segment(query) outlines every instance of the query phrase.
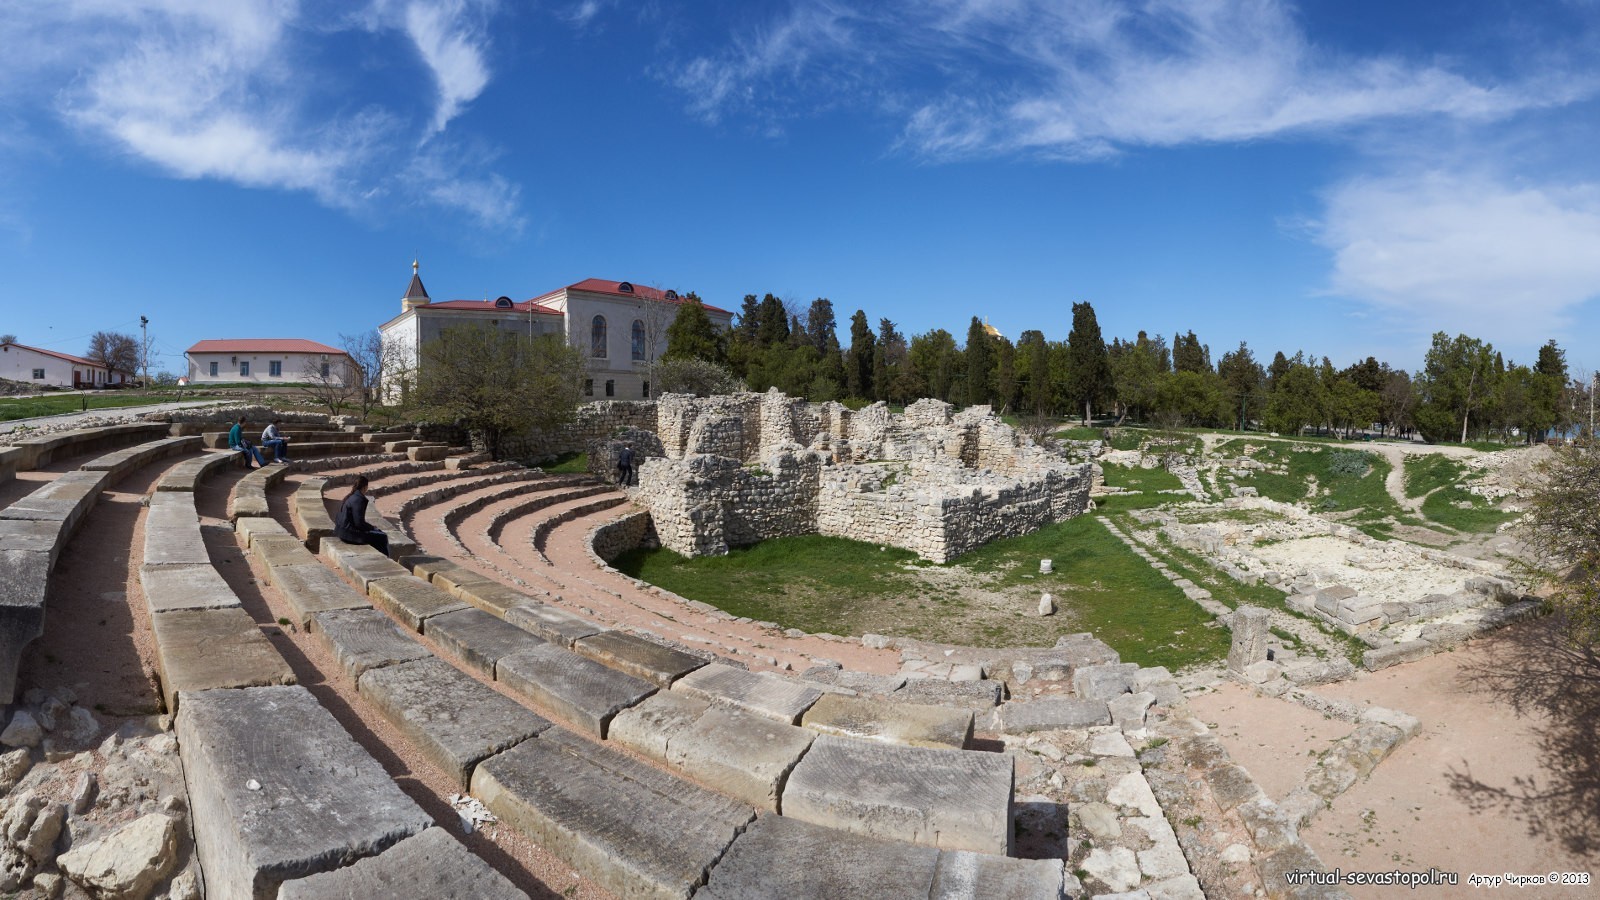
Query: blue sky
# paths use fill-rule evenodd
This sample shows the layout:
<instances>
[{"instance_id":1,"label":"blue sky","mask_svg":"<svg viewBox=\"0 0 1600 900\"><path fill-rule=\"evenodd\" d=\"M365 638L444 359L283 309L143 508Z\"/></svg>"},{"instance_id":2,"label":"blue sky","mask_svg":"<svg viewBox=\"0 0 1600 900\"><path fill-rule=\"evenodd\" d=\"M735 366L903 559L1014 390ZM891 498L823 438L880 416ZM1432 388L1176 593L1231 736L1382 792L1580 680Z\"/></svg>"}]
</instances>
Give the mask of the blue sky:
<instances>
[{"instance_id":1,"label":"blue sky","mask_svg":"<svg viewBox=\"0 0 1600 900\"><path fill-rule=\"evenodd\" d=\"M744 294L774 292L802 307L825 295L845 319L858 307L915 333L984 316L1013 339L1026 327L1065 337L1073 301L1093 302L1106 337L1195 330L1216 356L1245 339L1261 358L1302 349L1342 365L1369 354L1414 370L1433 331L1471 334L1528 363L1541 342L1557 339L1576 371L1600 368L1600 55L1600 6L1592 0L1457 3L1240 0L887 0L883 3L437 0L228 0L11 0L0 32L0 273L6 289L0 328L29 343L80 353L95 329L133 330L146 314L168 369L199 338L290 335L334 342L397 313L414 254L433 298L529 297L592 276L688 289L732 309Z\"/></svg>"}]
</instances>

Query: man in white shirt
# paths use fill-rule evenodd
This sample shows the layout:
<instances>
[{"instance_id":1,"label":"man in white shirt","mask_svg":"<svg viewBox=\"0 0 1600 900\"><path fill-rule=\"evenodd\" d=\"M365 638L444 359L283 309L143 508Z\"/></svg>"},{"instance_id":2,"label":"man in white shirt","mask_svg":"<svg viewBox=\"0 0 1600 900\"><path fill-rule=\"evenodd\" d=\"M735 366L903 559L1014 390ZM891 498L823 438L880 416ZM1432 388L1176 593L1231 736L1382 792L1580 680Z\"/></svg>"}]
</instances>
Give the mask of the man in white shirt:
<instances>
[{"instance_id":1,"label":"man in white shirt","mask_svg":"<svg viewBox=\"0 0 1600 900\"><path fill-rule=\"evenodd\" d=\"M281 434L278 427L282 419L274 419L263 432L261 443L273 449L276 461L285 464L290 462L287 455L287 449L288 439Z\"/></svg>"}]
</instances>

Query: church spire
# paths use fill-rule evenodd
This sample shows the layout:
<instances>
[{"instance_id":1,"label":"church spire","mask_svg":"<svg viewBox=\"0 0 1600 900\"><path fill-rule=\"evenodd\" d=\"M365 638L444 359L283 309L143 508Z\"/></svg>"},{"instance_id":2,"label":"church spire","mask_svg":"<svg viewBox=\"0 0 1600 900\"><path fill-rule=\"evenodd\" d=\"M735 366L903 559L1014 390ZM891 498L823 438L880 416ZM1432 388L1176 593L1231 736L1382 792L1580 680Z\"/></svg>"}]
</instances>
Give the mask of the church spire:
<instances>
[{"instance_id":1,"label":"church spire","mask_svg":"<svg viewBox=\"0 0 1600 900\"><path fill-rule=\"evenodd\" d=\"M414 258L413 263L413 275L405 295L402 300L402 311L408 311L417 307L429 304L431 300L420 278L418 261Z\"/></svg>"}]
</instances>

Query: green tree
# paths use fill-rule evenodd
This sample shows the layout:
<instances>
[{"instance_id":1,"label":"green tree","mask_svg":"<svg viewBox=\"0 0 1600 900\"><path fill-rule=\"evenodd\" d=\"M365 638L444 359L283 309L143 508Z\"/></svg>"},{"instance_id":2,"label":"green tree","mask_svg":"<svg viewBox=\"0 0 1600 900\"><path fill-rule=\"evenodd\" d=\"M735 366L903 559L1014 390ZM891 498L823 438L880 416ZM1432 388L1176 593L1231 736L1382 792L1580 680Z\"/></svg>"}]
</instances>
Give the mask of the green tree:
<instances>
[{"instance_id":1,"label":"green tree","mask_svg":"<svg viewBox=\"0 0 1600 900\"><path fill-rule=\"evenodd\" d=\"M1217 372L1222 378L1229 396L1231 408L1237 412L1237 428L1241 431L1245 429L1251 410L1260 408L1262 389L1266 375L1245 342L1241 341L1237 350L1224 353L1218 364Z\"/></svg>"},{"instance_id":2,"label":"green tree","mask_svg":"<svg viewBox=\"0 0 1600 900\"><path fill-rule=\"evenodd\" d=\"M756 332L757 343L763 349L785 344L790 336L789 315L781 300L769 292L763 298L759 305Z\"/></svg>"},{"instance_id":3,"label":"green tree","mask_svg":"<svg viewBox=\"0 0 1600 900\"><path fill-rule=\"evenodd\" d=\"M850 396L869 400L874 398L873 372L874 352L876 341L864 310L857 310L851 320L851 342L846 364L846 386Z\"/></svg>"},{"instance_id":4,"label":"green tree","mask_svg":"<svg viewBox=\"0 0 1600 900\"><path fill-rule=\"evenodd\" d=\"M1542 467L1541 478L1527 499L1527 510L1516 529L1521 546L1517 564L1530 579L1549 588L1548 601L1570 640L1593 656L1593 651L1600 642L1600 530L1595 527L1594 498L1600 495L1600 454L1592 440L1556 450L1555 458Z\"/></svg>"},{"instance_id":5,"label":"green tree","mask_svg":"<svg viewBox=\"0 0 1600 900\"><path fill-rule=\"evenodd\" d=\"M991 337L978 317L973 316L970 323L964 355L966 366L966 382L964 394L966 405L990 404L993 398L992 375L994 356Z\"/></svg>"},{"instance_id":6,"label":"green tree","mask_svg":"<svg viewBox=\"0 0 1600 900\"><path fill-rule=\"evenodd\" d=\"M1492 345L1462 334L1452 340L1442 331L1433 336L1432 345L1425 357L1423 370L1415 381L1419 396L1415 417L1423 436L1430 441L1457 439L1464 442L1467 438L1472 417L1489 403L1497 387L1494 376L1495 354Z\"/></svg>"},{"instance_id":7,"label":"green tree","mask_svg":"<svg viewBox=\"0 0 1600 900\"><path fill-rule=\"evenodd\" d=\"M1049 355L1049 346L1042 331L1028 330L1022 333L1017 350L1016 373L1025 406L1034 415L1040 417L1048 415L1054 408L1054 386L1051 379Z\"/></svg>"},{"instance_id":8,"label":"green tree","mask_svg":"<svg viewBox=\"0 0 1600 900\"><path fill-rule=\"evenodd\" d=\"M962 355L952 334L943 328L912 337L908 357L911 368L920 382L926 395L948 402L954 402L953 392L957 373L962 365Z\"/></svg>"},{"instance_id":9,"label":"green tree","mask_svg":"<svg viewBox=\"0 0 1600 900\"><path fill-rule=\"evenodd\" d=\"M703 304L697 296L690 294L683 299L672 322L667 330L667 349L662 359L696 359L718 364L723 363L726 358L723 338L707 313Z\"/></svg>"},{"instance_id":10,"label":"green tree","mask_svg":"<svg viewBox=\"0 0 1600 900\"><path fill-rule=\"evenodd\" d=\"M553 333L532 338L485 325L465 325L445 329L437 339L424 345L414 398L417 414L425 419L458 424L497 459L502 458L506 437L555 428L570 422L581 395L585 366L581 352Z\"/></svg>"},{"instance_id":11,"label":"green tree","mask_svg":"<svg viewBox=\"0 0 1600 900\"><path fill-rule=\"evenodd\" d=\"M1163 342L1150 340L1142 330L1135 341L1125 345L1112 364L1114 389L1118 407L1119 423L1131 416L1137 421L1148 421L1157 409L1162 376L1168 374L1162 365Z\"/></svg>"},{"instance_id":12,"label":"green tree","mask_svg":"<svg viewBox=\"0 0 1600 900\"><path fill-rule=\"evenodd\" d=\"M1072 304L1072 327L1067 339L1068 356L1067 395L1074 409L1082 408L1085 427L1090 424L1094 404L1107 402L1113 395L1114 387L1107 349L1091 304L1084 302Z\"/></svg>"},{"instance_id":13,"label":"green tree","mask_svg":"<svg viewBox=\"0 0 1600 900\"><path fill-rule=\"evenodd\" d=\"M877 399L898 403L906 403L908 392L914 387L908 377L908 346L905 338L892 321L881 317L874 349L874 365L873 378Z\"/></svg>"},{"instance_id":14,"label":"green tree","mask_svg":"<svg viewBox=\"0 0 1600 900\"><path fill-rule=\"evenodd\" d=\"M1214 371L1201 372L1180 370L1157 376L1156 418L1166 427L1199 426L1214 425L1228 420L1231 413L1225 383Z\"/></svg>"},{"instance_id":15,"label":"green tree","mask_svg":"<svg viewBox=\"0 0 1600 900\"><path fill-rule=\"evenodd\" d=\"M1315 369L1299 361L1291 362L1276 380L1275 388L1269 398L1265 414L1265 421L1268 427L1279 433L1296 435L1306 426L1323 421L1323 387Z\"/></svg>"},{"instance_id":16,"label":"green tree","mask_svg":"<svg viewBox=\"0 0 1600 900\"><path fill-rule=\"evenodd\" d=\"M817 298L812 303L808 311L806 326L806 333L820 357L840 350L840 344L838 339L836 318L831 301L826 298Z\"/></svg>"},{"instance_id":17,"label":"green tree","mask_svg":"<svg viewBox=\"0 0 1600 900\"><path fill-rule=\"evenodd\" d=\"M1194 332L1190 330L1186 334L1175 336L1172 350L1174 371L1203 372L1212 371L1209 346L1201 344Z\"/></svg>"},{"instance_id":18,"label":"green tree","mask_svg":"<svg viewBox=\"0 0 1600 900\"><path fill-rule=\"evenodd\" d=\"M726 367L702 359L687 358L665 359L656 369L657 393L686 393L702 397L737 392L741 385Z\"/></svg>"},{"instance_id":19,"label":"green tree","mask_svg":"<svg viewBox=\"0 0 1600 900\"><path fill-rule=\"evenodd\" d=\"M1553 339L1540 348L1533 372L1534 378L1529 397L1530 415L1526 427L1529 441L1542 441L1551 431L1570 425L1563 400L1564 390L1569 380L1565 351L1560 348Z\"/></svg>"}]
</instances>

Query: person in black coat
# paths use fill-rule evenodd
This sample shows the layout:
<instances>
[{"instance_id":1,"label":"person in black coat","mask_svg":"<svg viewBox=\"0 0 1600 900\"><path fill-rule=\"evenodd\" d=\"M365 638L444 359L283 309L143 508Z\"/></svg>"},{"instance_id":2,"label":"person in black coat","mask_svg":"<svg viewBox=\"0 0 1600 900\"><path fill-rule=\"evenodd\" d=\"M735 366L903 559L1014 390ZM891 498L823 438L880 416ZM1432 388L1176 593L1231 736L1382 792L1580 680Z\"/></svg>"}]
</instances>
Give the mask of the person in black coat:
<instances>
[{"instance_id":1,"label":"person in black coat","mask_svg":"<svg viewBox=\"0 0 1600 900\"><path fill-rule=\"evenodd\" d=\"M618 485L623 486L629 486L637 483L634 474L635 453L630 445L625 445L619 453L617 461L618 477Z\"/></svg>"},{"instance_id":2,"label":"person in black coat","mask_svg":"<svg viewBox=\"0 0 1600 900\"><path fill-rule=\"evenodd\" d=\"M369 544L388 556L388 534L366 522L365 515L369 499L362 492L368 487L368 478L364 475L358 477L354 487L342 502L335 525L336 536L343 542L349 544Z\"/></svg>"}]
</instances>

